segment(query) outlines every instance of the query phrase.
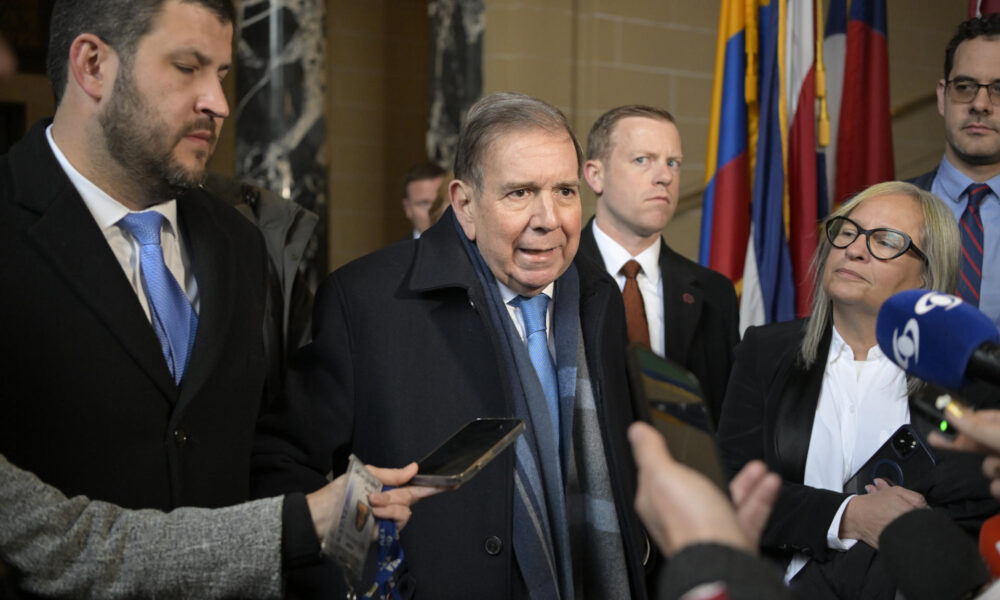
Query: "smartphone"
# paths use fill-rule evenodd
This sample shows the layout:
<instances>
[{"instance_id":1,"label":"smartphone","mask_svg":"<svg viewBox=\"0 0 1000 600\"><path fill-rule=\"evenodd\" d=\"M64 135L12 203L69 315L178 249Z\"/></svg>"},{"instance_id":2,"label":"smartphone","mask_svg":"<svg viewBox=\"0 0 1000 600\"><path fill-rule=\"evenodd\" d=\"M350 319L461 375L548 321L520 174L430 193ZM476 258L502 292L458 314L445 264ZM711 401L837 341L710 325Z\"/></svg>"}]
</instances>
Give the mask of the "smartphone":
<instances>
[{"instance_id":1,"label":"smartphone","mask_svg":"<svg viewBox=\"0 0 1000 600\"><path fill-rule=\"evenodd\" d=\"M728 478L722 465L714 431L714 426L696 376L679 365L652 352L649 348L639 345L631 345L628 350L629 356L628 365L633 387L633 402L636 414L654 426L665 438L671 455L678 461L706 476L724 492L728 494Z\"/></svg>"},{"instance_id":2,"label":"smartphone","mask_svg":"<svg viewBox=\"0 0 1000 600\"><path fill-rule=\"evenodd\" d=\"M416 485L455 488L467 481L504 449L512 443L524 431L525 425L523 420L515 418L481 418L469 422L443 443L418 462L418 473L409 483Z\"/></svg>"},{"instance_id":3,"label":"smartphone","mask_svg":"<svg viewBox=\"0 0 1000 600\"><path fill-rule=\"evenodd\" d=\"M865 485L874 484L874 478L881 478L893 485L905 486L923 476L933 468L936 462L933 452L923 441L912 425L906 424L895 431L889 438L857 472L844 484L844 492L855 494L866 494Z\"/></svg>"}]
</instances>

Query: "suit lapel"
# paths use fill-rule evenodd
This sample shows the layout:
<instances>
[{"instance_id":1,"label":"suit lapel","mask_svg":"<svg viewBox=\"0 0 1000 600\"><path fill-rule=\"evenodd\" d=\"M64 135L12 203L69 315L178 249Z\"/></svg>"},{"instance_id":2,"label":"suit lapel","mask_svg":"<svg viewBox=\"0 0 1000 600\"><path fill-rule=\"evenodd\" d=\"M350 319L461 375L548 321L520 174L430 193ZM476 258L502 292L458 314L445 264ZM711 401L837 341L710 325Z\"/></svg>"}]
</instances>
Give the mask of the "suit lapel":
<instances>
[{"instance_id":1,"label":"suit lapel","mask_svg":"<svg viewBox=\"0 0 1000 600\"><path fill-rule=\"evenodd\" d=\"M685 274L680 267L680 262L672 251L661 238L660 257L659 261L662 281L664 312L663 316L665 353L667 357L682 364L687 364L691 347L703 308L703 291L695 279Z\"/></svg>"},{"instance_id":2,"label":"suit lapel","mask_svg":"<svg viewBox=\"0 0 1000 600\"><path fill-rule=\"evenodd\" d=\"M219 226L204 205L200 193L196 192L178 200L178 216L198 286L200 302L198 328L189 363L181 385L180 406L184 405L194 396L212 373L222 350L232 313L229 307L240 300L234 296L233 275L232 242L224 228Z\"/></svg>"},{"instance_id":3,"label":"suit lapel","mask_svg":"<svg viewBox=\"0 0 1000 600\"><path fill-rule=\"evenodd\" d=\"M176 389L153 329L146 317L134 292L103 235L83 201L64 173L48 147L43 128L35 128L28 155L11 155L15 172L44 174L44 177L33 177L30 195L17 199L24 207L40 216L26 228L27 239L80 300L103 322L109 332L124 348L141 369L147 373L167 399L174 400Z\"/></svg>"},{"instance_id":4,"label":"suit lapel","mask_svg":"<svg viewBox=\"0 0 1000 600\"><path fill-rule=\"evenodd\" d=\"M783 478L797 482L803 482L806 461L812 432L812 427L822 385L826 362L832 337L832 328L828 328L818 348L816 362L807 370L798 365L798 343L786 351L783 361L786 365L783 373L779 373L776 379L784 382L777 410L774 435L776 456Z\"/></svg>"}]
</instances>

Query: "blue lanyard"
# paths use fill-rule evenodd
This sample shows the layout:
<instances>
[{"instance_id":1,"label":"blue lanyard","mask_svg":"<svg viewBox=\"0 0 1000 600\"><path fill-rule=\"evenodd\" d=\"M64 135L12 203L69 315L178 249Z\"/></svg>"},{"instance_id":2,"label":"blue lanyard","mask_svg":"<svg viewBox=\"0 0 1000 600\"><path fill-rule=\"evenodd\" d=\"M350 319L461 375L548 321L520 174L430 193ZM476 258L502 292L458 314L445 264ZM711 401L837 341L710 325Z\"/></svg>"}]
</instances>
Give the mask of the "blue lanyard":
<instances>
[{"instance_id":1,"label":"blue lanyard","mask_svg":"<svg viewBox=\"0 0 1000 600\"><path fill-rule=\"evenodd\" d=\"M377 519L378 532L377 569L374 586L362 597L369 600L402 600L395 577L404 559L404 552L399 540L399 536L395 522L390 519ZM384 486L383 491L390 491L394 486Z\"/></svg>"}]
</instances>

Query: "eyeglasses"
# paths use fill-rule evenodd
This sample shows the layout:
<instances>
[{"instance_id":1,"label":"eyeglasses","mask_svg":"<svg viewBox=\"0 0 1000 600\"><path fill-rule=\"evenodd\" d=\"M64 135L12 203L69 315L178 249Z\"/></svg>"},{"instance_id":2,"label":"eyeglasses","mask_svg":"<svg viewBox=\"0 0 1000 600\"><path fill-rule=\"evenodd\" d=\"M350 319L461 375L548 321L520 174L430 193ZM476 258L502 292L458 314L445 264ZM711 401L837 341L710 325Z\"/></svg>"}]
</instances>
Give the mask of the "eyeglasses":
<instances>
[{"instance_id":1,"label":"eyeglasses","mask_svg":"<svg viewBox=\"0 0 1000 600\"><path fill-rule=\"evenodd\" d=\"M862 228L849 218L841 216L832 218L826 222L825 228L828 239L834 247L842 249L848 247L861 235L865 235L868 250L873 257L880 260L890 260L898 257L910 250L926 263L928 262L926 255L914 244L911 237L907 234L897 230L886 228L877 228L869 230Z\"/></svg>"},{"instance_id":2,"label":"eyeglasses","mask_svg":"<svg viewBox=\"0 0 1000 600\"><path fill-rule=\"evenodd\" d=\"M946 86L949 91L950 98L954 101L960 103L969 103L973 102L979 92L980 88L986 88L988 92L988 97L993 105L1000 106L1000 81L995 81L985 84L979 83L974 80L962 78L946 81Z\"/></svg>"}]
</instances>

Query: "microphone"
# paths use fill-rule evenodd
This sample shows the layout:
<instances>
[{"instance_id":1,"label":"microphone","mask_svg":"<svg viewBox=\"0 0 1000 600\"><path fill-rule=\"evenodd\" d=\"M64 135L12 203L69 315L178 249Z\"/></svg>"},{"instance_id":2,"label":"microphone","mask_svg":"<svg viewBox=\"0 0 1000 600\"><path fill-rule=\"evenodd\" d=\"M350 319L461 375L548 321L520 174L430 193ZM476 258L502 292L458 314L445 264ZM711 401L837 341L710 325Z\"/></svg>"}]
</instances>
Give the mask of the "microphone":
<instances>
[{"instance_id":1,"label":"microphone","mask_svg":"<svg viewBox=\"0 0 1000 600\"><path fill-rule=\"evenodd\" d=\"M905 513L893 521L884 529L879 538L879 549L888 571L898 589L907 600L944 600L970 597L991 581L989 574L975 543L944 514L928 509L919 509Z\"/></svg>"},{"instance_id":2,"label":"microphone","mask_svg":"<svg viewBox=\"0 0 1000 600\"><path fill-rule=\"evenodd\" d=\"M889 358L908 373L926 381L954 390L962 388L974 379L1000 386L1000 332L989 317L955 296L927 290L908 290L896 294L884 302L878 314L876 329L876 338L881 349Z\"/></svg>"},{"instance_id":3,"label":"microphone","mask_svg":"<svg viewBox=\"0 0 1000 600\"><path fill-rule=\"evenodd\" d=\"M986 563L993 578L1000 578L1000 515L996 515L986 520L981 527L979 537L979 550Z\"/></svg>"}]
</instances>

